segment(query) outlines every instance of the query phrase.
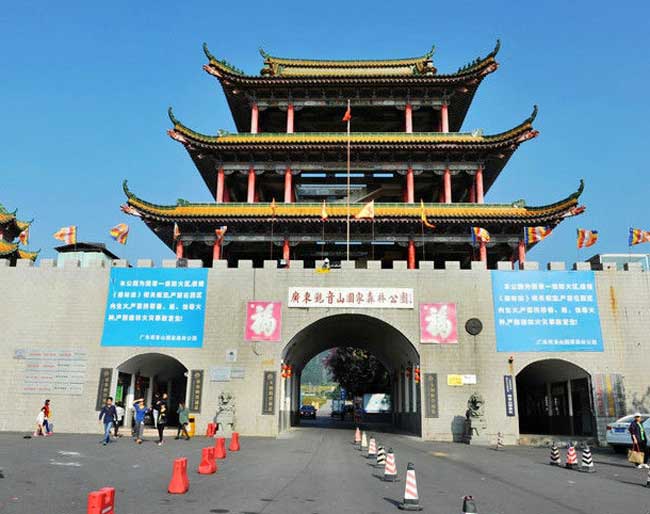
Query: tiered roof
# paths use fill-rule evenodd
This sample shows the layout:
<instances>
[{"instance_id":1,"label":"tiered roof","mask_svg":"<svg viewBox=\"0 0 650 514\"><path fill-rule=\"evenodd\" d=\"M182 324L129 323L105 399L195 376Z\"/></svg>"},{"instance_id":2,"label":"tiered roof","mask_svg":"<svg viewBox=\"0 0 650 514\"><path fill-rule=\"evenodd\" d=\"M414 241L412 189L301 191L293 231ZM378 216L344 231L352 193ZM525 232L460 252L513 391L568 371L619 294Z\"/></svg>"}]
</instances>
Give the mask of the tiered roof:
<instances>
[{"instance_id":1,"label":"tiered roof","mask_svg":"<svg viewBox=\"0 0 650 514\"><path fill-rule=\"evenodd\" d=\"M0 204L0 228L3 234L0 238L0 258L14 260L19 258L35 260L38 255L38 251L31 251L19 247L19 243L14 241L22 231L26 229L31 225L32 221L21 221L16 218L16 211L10 212Z\"/></svg>"}]
</instances>

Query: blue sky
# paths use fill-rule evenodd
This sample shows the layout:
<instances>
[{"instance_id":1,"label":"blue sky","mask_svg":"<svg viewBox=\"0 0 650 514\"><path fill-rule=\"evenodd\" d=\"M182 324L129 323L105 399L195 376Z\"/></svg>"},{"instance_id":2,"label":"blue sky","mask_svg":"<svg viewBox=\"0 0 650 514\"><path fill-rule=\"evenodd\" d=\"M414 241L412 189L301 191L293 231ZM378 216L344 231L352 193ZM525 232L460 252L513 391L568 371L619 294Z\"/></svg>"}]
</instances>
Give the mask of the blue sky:
<instances>
[{"instance_id":1,"label":"blue sky","mask_svg":"<svg viewBox=\"0 0 650 514\"><path fill-rule=\"evenodd\" d=\"M333 0L328 2L117 2L103 3L77 1L9 3L0 11L0 102L3 108L0 129L0 202L24 218L34 218L30 246L50 258L57 243L50 235L63 225L78 224L80 240L107 242L110 249L127 259L171 257L171 253L139 220L121 214L122 180L126 177L133 192L156 203L174 203L177 198L209 202L211 198L185 150L165 134L170 125L165 111L170 104L183 123L204 133L235 129L219 83L200 68L206 62L200 44L207 42L212 52L250 73L258 73L262 62L257 50L261 46L274 55L319 58L384 58L420 55L436 44L435 64L440 72L450 72L492 49L497 38L501 38L500 68L483 82L462 129L483 128L487 134L507 130L528 117L534 103L541 108L535 124L541 136L521 146L485 199L489 202L508 202L524 197L529 205L549 204L573 192L584 177L586 214L563 223L548 240L531 252L529 259L576 261L575 228L598 228L602 239L595 248L580 251L581 260L597 252L627 252L627 227L637 226L650 230L647 170L650 65L647 30L650 13L649 2L459 2L413 1L408 3ZM124 247L110 240L107 231L119 221L131 224L129 243ZM650 251L650 245L639 245L634 252Z\"/></svg>"}]
</instances>

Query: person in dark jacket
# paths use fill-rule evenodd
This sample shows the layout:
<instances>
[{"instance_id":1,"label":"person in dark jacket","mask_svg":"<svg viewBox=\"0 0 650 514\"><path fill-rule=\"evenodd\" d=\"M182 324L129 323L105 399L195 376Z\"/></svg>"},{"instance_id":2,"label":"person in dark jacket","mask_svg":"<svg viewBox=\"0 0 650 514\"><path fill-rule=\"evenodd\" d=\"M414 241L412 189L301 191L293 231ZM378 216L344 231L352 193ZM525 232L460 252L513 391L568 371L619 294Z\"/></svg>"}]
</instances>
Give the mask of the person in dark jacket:
<instances>
[{"instance_id":1,"label":"person in dark jacket","mask_svg":"<svg viewBox=\"0 0 650 514\"><path fill-rule=\"evenodd\" d=\"M159 437L158 446L161 446L163 443L163 433L167 423L167 408L165 403L160 404L160 409L158 413L157 426Z\"/></svg>"},{"instance_id":2,"label":"person in dark jacket","mask_svg":"<svg viewBox=\"0 0 650 514\"><path fill-rule=\"evenodd\" d=\"M644 453L644 463L637 465L637 468L650 468L648 464L650 453L650 448L648 444L648 434L646 433L642 422L640 413L635 413L633 422L630 425L628 429L632 437L633 447L638 447L638 450Z\"/></svg>"},{"instance_id":3,"label":"person in dark jacket","mask_svg":"<svg viewBox=\"0 0 650 514\"><path fill-rule=\"evenodd\" d=\"M113 404L113 397L108 397L104 405L99 414L99 420L100 424L103 420L104 428L104 439L101 441L104 446L110 442L110 435L111 429L116 421L117 417L116 407Z\"/></svg>"}]
</instances>

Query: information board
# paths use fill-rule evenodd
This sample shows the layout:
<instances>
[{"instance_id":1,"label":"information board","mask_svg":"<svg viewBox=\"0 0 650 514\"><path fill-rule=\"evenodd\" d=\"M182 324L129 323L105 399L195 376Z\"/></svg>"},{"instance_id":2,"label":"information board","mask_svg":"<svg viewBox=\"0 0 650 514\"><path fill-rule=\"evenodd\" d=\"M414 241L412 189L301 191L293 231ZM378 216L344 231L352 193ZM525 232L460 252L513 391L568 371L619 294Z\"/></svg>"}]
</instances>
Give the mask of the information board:
<instances>
[{"instance_id":1,"label":"information board","mask_svg":"<svg viewBox=\"0 0 650 514\"><path fill-rule=\"evenodd\" d=\"M492 280L497 352L603 352L603 347L594 275L593 271L535 271L515 272L491 271Z\"/></svg>"},{"instance_id":2,"label":"information board","mask_svg":"<svg viewBox=\"0 0 650 514\"><path fill-rule=\"evenodd\" d=\"M168 268L112 268L111 273L101 346L148 346L198 348L202 346L205 314L205 304L207 292L207 269Z\"/></svg>"},{"instance_id":3,"label":"information board","mask_svg":"<svg viewBox=\"0 0 650 514\"><path fill-rule=\"evenodd\" d=\"M287 306L291 308L364 308L393 309L414 309L414 298L413 289L407 288L361 287L313 287L290 287L288 291L288 301Z\"/></svg>"},{"instance_id":4,"label":"information board","mask_svg":"<svg viewBox=\"0 0 650 514\"><path fill-rule=\"evenodd\" d=\"M512 375L504 375L504 391L506 411L506 416L511 417L515 416L514 388L513 378Z\"/></svg>"},{"instance_id":5,"label":"information board","mask_svg":"<svg viewBox=\"0 0 650 514\"><path fill-rule=\"evenodd\" d=\"M201 406L203 383L203 370L190 370L190 396L188 406L190 412L197 413L201 412Z\"/></svg>"},{"instance_id":6,"label":"information board","mask_svg":"<svg viewBox=\"0 0 650 514\"><path fill-rule=\"evenodd\" d=\"M61 394L70 395L83 395L84 383L86 378L87 358L87 352L82 350L42 348L38 349L26 349L22 348L14 350L14 360L24 361L23 393L28 394L51 395Z\"/></svg>"},{"instance_id":7,"label":"information board","mask_svg":"<svg viewBox=\"0 0 650 514\"><path fill-rule=\"evenodd\" d=\"M438 401L438 391L437 374L433 373L424 373L424 386L425 416L427 418L439 418Z\"/></svg>"},{"instance_id":8,"label":"information board","mask_svg":"<svg viewBox=\"0 0 650 514\"><path fill-rule=\"evenodd\" d=\"M275 412L275 401L276 379L276 371L264 371L263 386L262 409L262 415L273 415Z\"/></svg>"}]
</instances>

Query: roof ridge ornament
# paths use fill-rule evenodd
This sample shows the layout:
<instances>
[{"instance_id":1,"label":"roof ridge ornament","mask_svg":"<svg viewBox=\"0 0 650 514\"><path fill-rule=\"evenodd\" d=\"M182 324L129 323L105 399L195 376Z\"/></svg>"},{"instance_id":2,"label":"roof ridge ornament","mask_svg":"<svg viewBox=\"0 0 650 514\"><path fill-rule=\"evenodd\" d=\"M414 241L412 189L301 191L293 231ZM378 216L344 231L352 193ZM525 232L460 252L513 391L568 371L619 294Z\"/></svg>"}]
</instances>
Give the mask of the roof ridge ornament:
<instances>
[{"instance_id":1,"label":"roof ridge ornament","mask_svg":"<svg viewBox=\"0 0 650 514\"><path fill-rule=\"evenodd\" d=\"M528 123L531 123L535 120L538 113L538 105L536 104L534 104L532 113L531 114L527 120Z\"/></svg>"},{"instance_id":2,"label":"roof ridge ornament","mask_svg":"<svg viewBox=\"0 0 650 514\"><path fill-rule=\"evenodd\" d=\"M123 190L125 194L128 198L133 198L136 196L129 190L128 185L128 180L126 179L124 179L122 184Z\"/></svg>"},{"instance_id":3,"label":"roof ridge ornament","mask_svg":"<svg viewBox=\"0 0 650 514\"><path fill-rule=\"evenodd\" d=\"M487 57L495 57L498 53L500 50L501 46L501 42L500 38L497 38L495 47L494 48Z\"/></svg>"},{"instance_id":4,"label":"roof ridge ornament","mask_svg":"<svg viewBox=\"0 0 650 514\"><path fill-rule=\"evenodd\" d=\"M258 47L260 48L258 49L261 56L265 59L267 59L271 57L271 55L266 52L262 47Z\"/></svg>"},{"instance_id":5,"label":"roof ridge ornament","mask_svg":"<svg viewBox=\"0 0 650 514\"><path fill-rule=\"evenodd\" d=\"M202 47L205 54L207 58L211 61L215 61L217 60L213 54L209 51L208 46L206 42L203 42Z\"/></svg>"},{"instance_id":6,"label":"roof ridge ornament","mask_svg":"<svg viewBox=\"0 0 650 514\"><path fill-rule=\"evenodd\" d=\"M174 126L181 125L182 125L179 121L174 115L173 113L173 109L170 105L168 108L168 116L170 120Z\"/></svg>"}]
</instances>

